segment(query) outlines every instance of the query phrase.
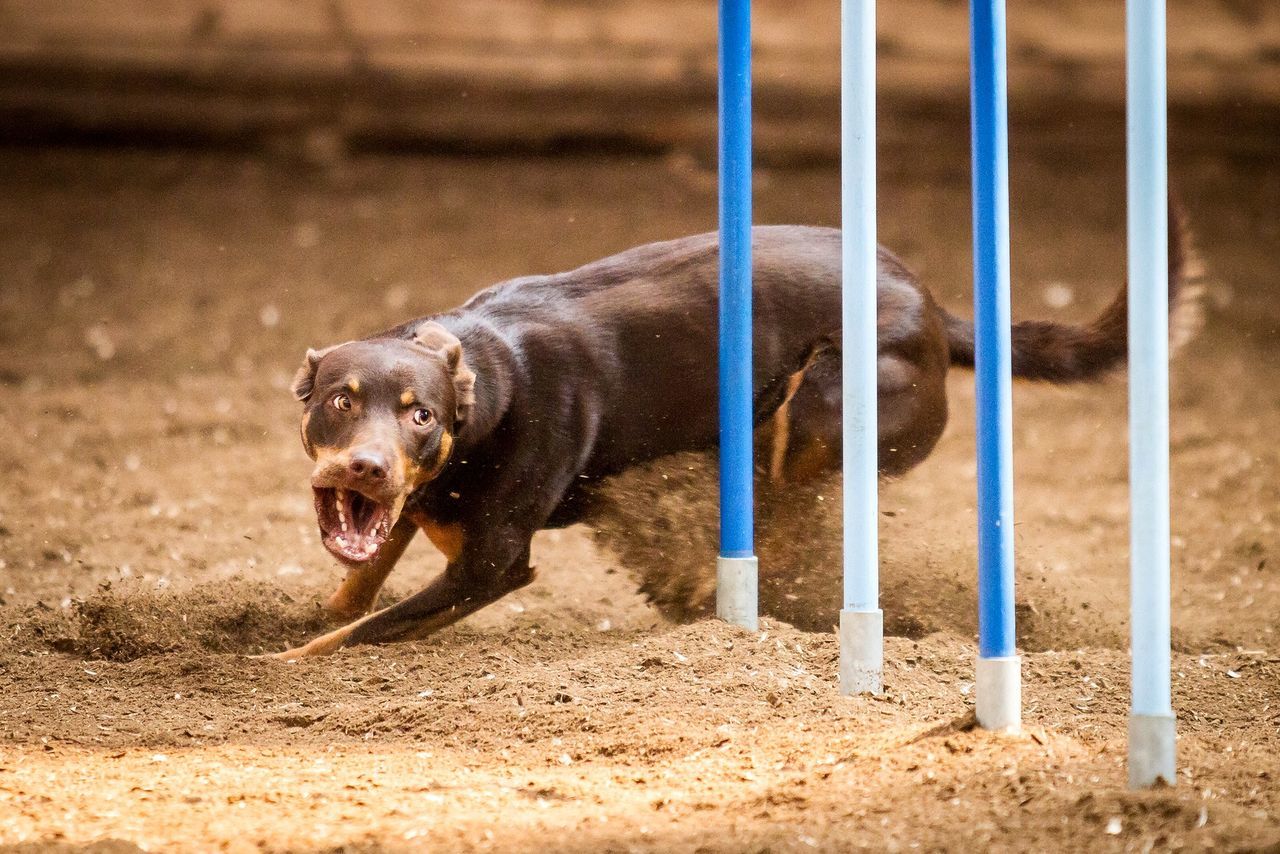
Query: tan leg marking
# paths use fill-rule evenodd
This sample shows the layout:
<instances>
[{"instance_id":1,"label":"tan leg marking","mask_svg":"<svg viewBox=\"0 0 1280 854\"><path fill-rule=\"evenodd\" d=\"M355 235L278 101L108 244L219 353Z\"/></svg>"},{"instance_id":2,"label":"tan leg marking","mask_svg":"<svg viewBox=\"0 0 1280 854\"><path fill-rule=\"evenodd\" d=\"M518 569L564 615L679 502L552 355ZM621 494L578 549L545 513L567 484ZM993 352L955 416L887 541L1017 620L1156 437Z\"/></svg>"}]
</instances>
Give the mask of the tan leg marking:
<instances>
[{"instance_id":1,"label":"tan leg marking","mask_svg":"<svg viewBox=\"0 0 1280 854\"><path fill-rule=\"evenodd\" d=\"M792 375L788 382L788 394L773 416L774 424L769 472L771 483L782 483L784 479L784 464L788 448L790 436L790 406L791 400L802 376L798 373Z\"/></svg>"},{"instance_id":2,"label":"tan leg marking","mask_svg":"<svg viewBox=\"0 0 1280 854\"><path fill-rule=\"evenodd\" d=\"M330 613L336 617L349 620L364 615L372 606L380 590L395 565L389 562L374 565L351 568L338 589L327 599L326 606Z\"/></svg>"},{"instance_id":3,"label":"tan leg marking","mask_svg":"<svg viewBox=\"0 0 1280 854\"><path fill-rule=\"evenodd\" d=\"M465 537L461 524L442 524L427 520L419 520L419 525L430 540L449 562L454 562L460 557L464 545Z\"/></svg>"},{"instance_id":4,"label":"tan leg marking","mask_svg":"<svg viewBox=\"0 0 1280 854\"><path fill-rule=\"evenodd\" d=\"M830 470L834 470L839 462L832 453L832 449L823 441L814 441L795 451L786 467L786 481L796 483L808 481Z\"/></svg>"},{"instance_id":5,"label":"tan leg marking","mask_svg":"<svg viewBox=\"0 0 1280 854\"><path fill-rule=\"evenodd\" d=\"M304 645L265 657L287 662L312 657L328 655L338 650L346 639L358 626L372 618L375 614L371 614L312 640Z\"/></svg>"},{"instance_id":6,"label":"tan leg marking","mask_svg":"<svg viewBox=\"0 0 1280 854\"><path fill-rule=\"evenodd\" d=\"M790 437L790 404L802 384L807 372L815 362L822 348L816 346L808 356L803 366L788 377L787 392L783 401L773 415L774 427L770 466L770 480L774 483L782 483L785 479L785 463Z\"/></svg>"},{"instance_id":7,"label":"tan leg marking","mask_svg":"<svg viewBox=\"0 0 1280 854\"><path fill-rule=\"evenodd\" d=\"M397 521L376 559L372 563L350 568L347 575L339 587L327 600L327 608L335 617L345 620L352 620L365 614L372 607L383 584L408 546L417 529L417 525L410 519L404 518Z\"/></svg>"}]
</instances>

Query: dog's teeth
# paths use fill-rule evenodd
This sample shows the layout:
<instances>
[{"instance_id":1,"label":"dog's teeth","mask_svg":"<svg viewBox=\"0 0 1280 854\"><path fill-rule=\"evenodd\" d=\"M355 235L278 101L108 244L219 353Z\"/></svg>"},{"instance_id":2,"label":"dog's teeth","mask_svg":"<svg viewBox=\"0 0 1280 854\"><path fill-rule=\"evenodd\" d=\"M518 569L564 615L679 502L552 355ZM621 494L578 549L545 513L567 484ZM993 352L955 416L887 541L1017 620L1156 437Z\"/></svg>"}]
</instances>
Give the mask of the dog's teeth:
<instances>
[{"instance_id":1,"label":"dog's teeth","mask_svg":"<svg viewBox=\"0 0 1280 854\"><path fill-rule=\"evenodd\" d=\"M349 527L347 522L345 518L341 518L341 528L343 532L347 532Z\"/></svg>"}]
</instances>

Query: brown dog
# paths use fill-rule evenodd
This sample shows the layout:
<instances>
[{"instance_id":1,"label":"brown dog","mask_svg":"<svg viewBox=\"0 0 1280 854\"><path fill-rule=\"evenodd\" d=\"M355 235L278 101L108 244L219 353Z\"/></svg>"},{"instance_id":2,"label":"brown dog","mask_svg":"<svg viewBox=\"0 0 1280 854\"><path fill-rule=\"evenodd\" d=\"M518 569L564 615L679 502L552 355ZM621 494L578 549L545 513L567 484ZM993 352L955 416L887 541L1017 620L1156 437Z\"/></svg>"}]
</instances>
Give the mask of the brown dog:
<instances>
[{"instance_id":1,"label":"brown dog","mask_svg":"<svg viewBox=\"0 0 1280 854\"><path fill-rule=\"evenodd\" d=\"M327 653L343 646L420 638L456 621L531 581L530 542L536 530L573 523L587 512L580 484L675 451L713 448L717 440L716 318L718 235L708 234L640 247L563 274L522 278L490 287L454 311L413 321L364 340L308 351L293 388L305 407L301 430L304 447L316 461L312 484L322 540L350 572L328 604L335 615L354 622L279 656L286 659ZM758 227L753 232L755 414L774 479L806 478L840 465L840 232L828 228ZM942 310L897 258L881 248L878 273L879 466L884 474L902 474L929 455L947 420L944 378L949 365L973 363L973 325ZM1126 352L1126 295L1123 289L1095 322L1082 326L1029 321L1013 325L1013 372L1021 378L1061 383L1095 379L1123 362ZM419 529L447 556L447 569L418 594L367 616L385 579ZM1170 297L1177 307L1184 264L1180 218L1170 213Z\"/></svg>"}]
</instances>

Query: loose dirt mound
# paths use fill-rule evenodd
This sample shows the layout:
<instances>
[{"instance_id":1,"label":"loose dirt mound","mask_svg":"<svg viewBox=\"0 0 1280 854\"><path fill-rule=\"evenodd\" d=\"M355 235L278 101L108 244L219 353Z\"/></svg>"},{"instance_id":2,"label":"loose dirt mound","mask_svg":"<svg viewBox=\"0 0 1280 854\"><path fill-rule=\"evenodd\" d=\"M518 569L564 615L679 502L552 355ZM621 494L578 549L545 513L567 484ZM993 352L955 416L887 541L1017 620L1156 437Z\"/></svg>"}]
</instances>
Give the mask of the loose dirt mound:
<instances>
[{"instance_id":1,"label":"loose dirt mound","mask_svg":"<svg viewBox=\"0 0 1280 854\"><path fill-rule=\"evenodd\" d=\"M158 654L239 653L253 654L279 650L328 628L328 621L314 596L294 596L271 584L242 578L196 585L177 592L135 582L104 583L100 589L57 610L38 604L24 610L13 631L48 647L92 659L127 661ZM677 623L687 623L713 614L718 530L716 455L686 452L644 464L593 486L590 529L662 615ZM809 632L828 632L836 624L841 600L841 477L837 474L810 483L780 487L758 477L757 548L761 566L760 603L761 613ZM974 633L976 607L972 567L953 565L954 554L917 539L894 537L893 516L887 516L882 548L886 553L882 592L887 634L917 639L936 632ZM1029 651L1121 646L1123 638L1117 628L1075 604L1042 577L1020 581L1018 608L1020 644Z\"/></svg>"},{"instance_id":2,"label":"loose dirt mound","mask_svg":"<svg viewBox=\"0 0 1280 854\"><path fill-rule=\"evenodd\" d=\"M39 604L28 608L11 625L15 640L25 636L56 649L93 659L128 661L155 654L258 653L277 650L291 639L295 642L326 627L326 620L317 601L299 601L267 583L242 581L201 584L180 593L150 589L137 585L105 585L95 594L73 602L60 612Z\"/></svg>"},{"instance_id":3,"label":"loose dirt mound","mask_svg":"<svg viewBox=\"0 0 1280 854\"><path fill-rule=\"evenodd\" d=\"M593 511L590 523L599 544L611 550L660 612L676 622L688 622L714 613L718 515L717 455L685 452L638 466L592 487ZM757 475L757 554L760 560L760 612L808 631L827 631L837 624L842 594L842 478L837 474L802 484L776 485ZM944 630L969 635L976 630L976 593L971 566L948 565L953 552L933 550L929 543L908 538L894 539L895 526L886 525L881 547L885 555L881 594L888 634L916 638ZM1020 645L1029 650L1072 649L1084 646L1120 647L1124 641L1121 630L1071 600L1041 576L1019 580L1018 616Z\"/></svg>"}]
</instances>

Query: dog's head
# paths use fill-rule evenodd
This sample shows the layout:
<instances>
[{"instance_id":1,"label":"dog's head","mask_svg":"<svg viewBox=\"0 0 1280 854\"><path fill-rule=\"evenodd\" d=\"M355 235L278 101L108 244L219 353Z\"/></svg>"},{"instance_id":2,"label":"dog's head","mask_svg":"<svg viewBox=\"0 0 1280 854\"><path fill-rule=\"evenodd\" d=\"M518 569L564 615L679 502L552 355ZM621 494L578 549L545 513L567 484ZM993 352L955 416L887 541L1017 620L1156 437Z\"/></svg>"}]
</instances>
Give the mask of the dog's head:
<instances>
[{"instance_id":1,"label":"dog's head","mask_svg":"<svg viewBox=\"0 0 1280 854\"><path fill-rule=\"evenodd\" d=\"M417 328L411 339L379 339L351 342L308 352L293 382L293 393L305 406L301 426L302 442L316 464L311 478L318 522L324 546L342 562L356 565L373 559L386 540L410 493L437 476L448 462L455 437L473 406L475 375L467 368L459 340L440 324L429 320Z\"/></svg>"}]
</instances>

